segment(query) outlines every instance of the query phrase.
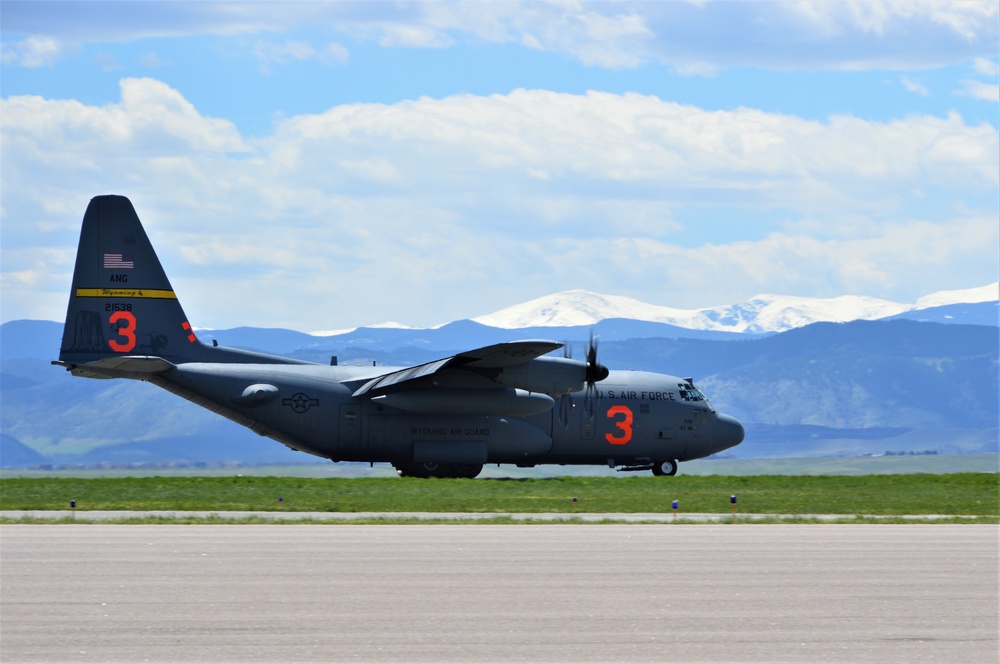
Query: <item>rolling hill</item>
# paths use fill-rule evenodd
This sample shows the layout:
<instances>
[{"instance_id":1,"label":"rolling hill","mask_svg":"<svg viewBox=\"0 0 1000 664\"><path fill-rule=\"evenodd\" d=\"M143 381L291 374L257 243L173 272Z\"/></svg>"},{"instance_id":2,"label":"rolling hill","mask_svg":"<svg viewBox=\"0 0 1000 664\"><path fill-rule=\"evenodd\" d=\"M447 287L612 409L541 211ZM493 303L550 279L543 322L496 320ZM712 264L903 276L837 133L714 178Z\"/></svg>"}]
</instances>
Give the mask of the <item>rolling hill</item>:
<instances>
[{"instance_id":1,"label":"rolling hill","mask_svg":"<svg viewBox=\"0 0 1000 664\"><path fill-rule=\"evenodd\" d=\"M198 331L202 341L291 356L325 364L335 355L340 363L410 366L481 346L529 337L567 341L579 357L592 330L600 337L600 360L609 366L694 377L719 409L740 418L747 427L747 441L730 452L736 457L785 457L919 451L950 453L997 452L998 442L998 306L993 285L978 289L935 293L909 306L857 297L816 300L763 296L733 307L681 312L579 291L559 294L475 320L456 321L432 330L395 326L363 327L334 335L309 334L285 329L240 328ZM143 382L79 380L49 363L58 356L62 324L48 321L17 320L0 325L1 465L195 462L287 463L312 460Z\"/></svg>"}]
</instances>

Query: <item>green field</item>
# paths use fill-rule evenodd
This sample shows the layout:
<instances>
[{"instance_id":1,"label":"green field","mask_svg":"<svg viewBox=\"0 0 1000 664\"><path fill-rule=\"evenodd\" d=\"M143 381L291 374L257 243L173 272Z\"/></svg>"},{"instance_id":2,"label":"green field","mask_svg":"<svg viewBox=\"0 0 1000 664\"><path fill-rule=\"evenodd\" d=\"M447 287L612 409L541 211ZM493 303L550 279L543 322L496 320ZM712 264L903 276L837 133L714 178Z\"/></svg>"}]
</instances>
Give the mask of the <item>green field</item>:
<instances>
[{"instance_id":1,"label":"green field","mask_svg":"<svg viewBox=\"0 0 1000 664\"><path fill-rule=\"evenodd\" d=\"M991 453L864 457L818 457L739 459L703 459L682 463L679 475L757 476L762 475L850 475L996 473L1000 470L1000 454ZM0 469L0 478L26 477L45 478L176 477L221 477L233 475L320 478L396 477L395 469L388 464L338 463L317 462L294 465L253 465L198 468L62 468L50 470L32 469ZM634 475L614 471L604 466L570 466L544 465L532 468L487 465L480 478L528 478L581 477L626 478Z\"/></svg>"},{"instance_id":2,"label":"green field","mask_svg":"<svg viewBox=\"0 0 1000 664\"><path fill-rule=\"evenodd\" d=\"M681 513L728 513L731 495L736 495L739 514L949 515L996 516L1000 513L1000 477L995 473L960 473L939 475L826 476L680 476L672 478L637 477L621 478L572 477L541 479L428 480L395 478L321 479L278 477L163 477L86 479L72 478L10 478L0 480L0 510L66 510L74 499L78 510L267 511L364 512L474 512L497 513L579 512L670 513L674 499L679 501Z\"/></svg>"}]
</instances>

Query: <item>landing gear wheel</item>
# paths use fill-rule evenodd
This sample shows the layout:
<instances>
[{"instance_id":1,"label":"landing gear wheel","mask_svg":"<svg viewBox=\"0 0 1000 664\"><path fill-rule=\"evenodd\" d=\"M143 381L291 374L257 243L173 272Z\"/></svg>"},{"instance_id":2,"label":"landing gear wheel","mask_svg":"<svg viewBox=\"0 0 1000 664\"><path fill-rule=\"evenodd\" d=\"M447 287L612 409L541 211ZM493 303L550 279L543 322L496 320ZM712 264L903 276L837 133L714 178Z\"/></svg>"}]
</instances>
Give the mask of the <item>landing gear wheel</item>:
<instances>
[{"instance_id":1,"label":"landing gear wheel","mask_svg":"<svg viewBox=\"0 0 1000 664\"><path fill-rule=\"evenodd\" d=\"M658 476L672 476L676 475L679 466L675 460L663 460L654 463L652 470L653 475Z\"/></svg>"},{"instance_id":2,"label":"landing gear wheel","mask_svg":"<svg viewBox=\"0 0 1000 664\"><path fill-rule=\"evenodd\" d=\"M411 466L409 476L422 478L439 477L439 473L443 470L439 463L433 462L428 462L424 463L416 463Z\"/></svg>"},{"instance_id":3,"label":"landing gear wheel","mask_svg":"<svg viewBox=\"0 0 1000 664\"><path fill-rule=\"evenodd\" d=\"M470 479L477 477L481 472L483 468L483 464L456 464L452 466L450 477Z\"/></svg>"}]
</instances>

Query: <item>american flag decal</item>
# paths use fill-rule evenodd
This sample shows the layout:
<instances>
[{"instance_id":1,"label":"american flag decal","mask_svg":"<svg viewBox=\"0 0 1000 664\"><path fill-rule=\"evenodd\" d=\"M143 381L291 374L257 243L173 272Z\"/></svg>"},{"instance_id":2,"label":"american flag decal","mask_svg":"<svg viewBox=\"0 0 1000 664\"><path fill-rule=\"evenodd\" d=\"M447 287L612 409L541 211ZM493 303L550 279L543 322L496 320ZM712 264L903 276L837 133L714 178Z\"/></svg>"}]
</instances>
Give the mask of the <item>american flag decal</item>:
<instances>
[{"instance_id":1,"label":"american flag decal","mask_svg":"<svg viewBox=\"0 0 1000 664\"><path fill-rule=\"evenodd\" d=\"M103 253L103 265L105 269L133 269L134 265L133 254L111 253Z\"/></svg>"}]
</instances>

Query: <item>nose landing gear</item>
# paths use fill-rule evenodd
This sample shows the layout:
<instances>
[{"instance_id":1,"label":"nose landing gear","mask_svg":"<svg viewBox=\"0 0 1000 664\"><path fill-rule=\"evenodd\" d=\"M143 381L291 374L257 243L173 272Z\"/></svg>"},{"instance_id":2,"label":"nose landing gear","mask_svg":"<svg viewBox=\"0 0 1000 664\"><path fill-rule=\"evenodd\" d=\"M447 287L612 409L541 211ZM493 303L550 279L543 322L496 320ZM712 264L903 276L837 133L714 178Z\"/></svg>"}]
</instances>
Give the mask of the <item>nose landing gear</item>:
<instances>
[{"instance_id":1,"label":"nose landing gear","mask_svg":"<svg viewBox=\"0 0 1000 664\"><path fill-rule=\"evenodd\" d=\"M652 473L656 476L672 476L676 475L679 466L675 460L662 460L654 463L652 467Z\"/></svg>"}]
</instances>

